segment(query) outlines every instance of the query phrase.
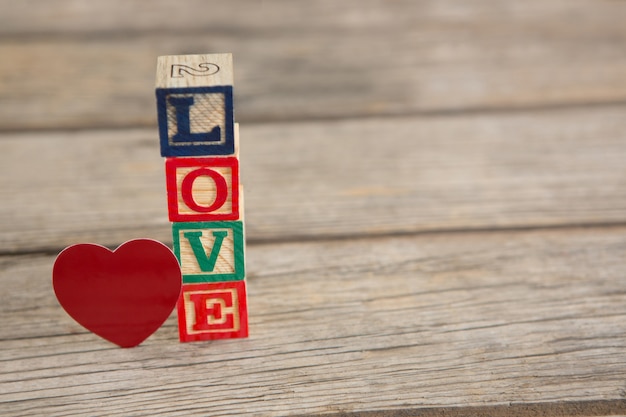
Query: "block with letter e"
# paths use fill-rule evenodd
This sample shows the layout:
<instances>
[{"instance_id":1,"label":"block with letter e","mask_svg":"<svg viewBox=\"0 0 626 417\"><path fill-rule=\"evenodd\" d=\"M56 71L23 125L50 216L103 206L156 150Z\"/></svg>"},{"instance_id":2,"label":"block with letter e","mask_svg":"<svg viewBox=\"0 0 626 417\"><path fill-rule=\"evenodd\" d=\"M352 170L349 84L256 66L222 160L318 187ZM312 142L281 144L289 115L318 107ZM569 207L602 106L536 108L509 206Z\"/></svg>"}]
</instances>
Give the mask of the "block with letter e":
<instances>
[{"instance_id":1,"label":"block with letter e","mask_svg":"<svg viewBox=\"0 0 626 417\"><path fill-rule=\"evenodd\" d=\"M238 159L234 157L216 157L212 158L166 158L166 179L169 219L175 222L238 220L240 216L239 197L239 166Z\"/></svg>"},{"instance_id":2,"label":"block with letter e","mask_svg":"<svg viewBox=\"0 0 626 417\"><path fill-rule=\"evenodd\" d=\"M183 279L183 283L193 283L244 280L245 274L244 249L244 238L243 223L239 221L226 221L224 222L196 222L174 223L172 227L174 252L179 261Z\"/></svg>"},{"instance_id":3,"label":"block with letter e","mask_svg":"<svg viewBox=\"0 0 626 417\"><path fill-rule=\"evenodd\" d=\"M248 321L246 291L246 281L230 281L228 282L193 284L184 284L178 303L179 336L181 342L186 342L230 338L243 338L248 336Z\"/></svg>"},{"instance_id":4,"label":"block with letter e","mask_svg":"<svg viewBox=\"0 0 626 417\"><path fill-rule=\"evenodd\" d=\"M156 93L161 155L168 157L215 155L232 155L235 151L233 100L232 54L206 54L196 55L162 56L158 58L157 67Z\"/></svg>"}]
</instances>

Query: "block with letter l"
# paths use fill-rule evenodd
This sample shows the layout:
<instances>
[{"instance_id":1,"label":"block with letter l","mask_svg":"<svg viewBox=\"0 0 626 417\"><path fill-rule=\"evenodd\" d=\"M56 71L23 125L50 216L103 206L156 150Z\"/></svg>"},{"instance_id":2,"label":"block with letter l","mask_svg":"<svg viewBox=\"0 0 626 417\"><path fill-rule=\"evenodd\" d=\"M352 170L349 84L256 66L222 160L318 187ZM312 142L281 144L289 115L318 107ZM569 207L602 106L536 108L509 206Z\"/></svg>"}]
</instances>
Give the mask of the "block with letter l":
<instances>
[{"instance_id":1,"label":"block with letter l","mask_svg":"<svg viewBox=\"0 0 626 417\"><path fill-rule=\"evenodd\" d=\"M206 54L196 55L162 56L158 58L157 65L156 92L161 155L168 157L218 155L232 155L235 151L233 102L233 75L231 54Z\"/></svg>"}]
</instances>

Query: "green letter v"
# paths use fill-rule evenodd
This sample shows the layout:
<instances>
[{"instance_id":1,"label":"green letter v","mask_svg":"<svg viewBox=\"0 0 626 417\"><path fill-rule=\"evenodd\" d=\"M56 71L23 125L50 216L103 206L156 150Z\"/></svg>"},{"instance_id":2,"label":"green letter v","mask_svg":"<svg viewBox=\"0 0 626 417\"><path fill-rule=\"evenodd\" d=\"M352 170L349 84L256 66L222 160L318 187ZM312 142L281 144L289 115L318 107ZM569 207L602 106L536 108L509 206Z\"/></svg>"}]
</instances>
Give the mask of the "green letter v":
<instances>
[{"instance_id":1,"label":"green letter v","mask_svg":"<svg viewBox=\"0 0 626 417\"><path fill-rule=\"evenodd\" d=\"M208 258L200 239L202 232L197 232L187 232L183 234L185 238L187 238L190 244L196 259L200 268L203 272L211 272L214 270L221 247L224 239L228 233L227 231L213 231L213 235L215 238L214 243Z\"/></svg>"}]
</instances>

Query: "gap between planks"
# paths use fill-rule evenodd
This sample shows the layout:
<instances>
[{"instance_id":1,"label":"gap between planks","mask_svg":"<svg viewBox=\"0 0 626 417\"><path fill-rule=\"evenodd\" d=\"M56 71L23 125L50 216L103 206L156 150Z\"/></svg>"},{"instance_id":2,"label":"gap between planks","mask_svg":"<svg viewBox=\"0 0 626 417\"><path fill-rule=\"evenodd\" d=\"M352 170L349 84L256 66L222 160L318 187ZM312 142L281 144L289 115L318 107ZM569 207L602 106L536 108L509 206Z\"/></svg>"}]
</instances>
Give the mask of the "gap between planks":
<instances>
[{"instance_id":1,"label":"gap between planks","mask_svg":"<svg viewBox=\"0 0 626 417\"><path fill-rule=\"evenodd\" d=\"M549 403L513 403L490 406L456 407L423 408L417 409L385 410L380 410L352 413L348 412L324 414L324 417L465 417L470 416L493 417L535 417L539 416L562 417L626 416L626 400L600 400L598 401L569 401ZM311 417L311 413L293 417Z\"/></svg>"},{"instance_id":2,"label":"gap between planks","mask_svg":"<svg viewBox=\"0 0 626 417\"><path fill-rule=\"evenodd\" d=\"M286 10L272 16L273 22L259 22L255 29L242 21L259 20L258 15L237 13L234 28L223 32L206 23L205 14L184 11L202 19L197 27L208 28L205 33L157 33L153 29L173 22L162 17L152 7L141 22L130 20L118 26L119 19L111 17L121 9L104 6L108 21L85 24L93 15L75 9L70 2L60 2L65 11L59 19L49 19L44 8L23 6L38 11L41 24L30 26L34 32L51 23L55 33L74 33L66 39L0 39L2 89L0 123L7 130L103 126L145 126L154 122L153 71L155 56L190 51L229 51L235 55L235 89L239 121L288 120L385 115L468 109L488 109L559 105L569 103L613 103L625 100L622 15L623 5L616 2L543 2L539 5L507 7L494 0L463 6L450 2L445 5L433 2L423 8L406 1L399 7L378 1L362 15L363 6L351 2L345 7L326 4L306 15L301 6L281 4L299 17L304 30L291 19L284 19ZM32 14L20 14L17 7L8 7L6 32L33 33L22 29L32 24ZM115 38L83 37L97 28L123 31ZM124 30L136 29L137 36L123 37ZM183 19L173 26L185 27L190 23ZM31 62L49 63L43 70ZM277 11L279 3L267 2ZM75 24L84 29L68 30ZM131 7L142 10L141 2ZM23 15L24 24L17 23Z\"/></svg>"},{"instance_id":3,"label":"gap between planks","mask_svg":"<svg viewBox=\"0 0 626 417\"><path fill-rule=\"evenodd\" d=\"M624 106L494 115L462 115L444 118L388 118L312 123L242 125L247 149L241 156L242 179L247 185L247 238L250 243L327 239L356 236L379 236L471 230L549 228L620 225L626 218L626 192L623 160L626 156ZM0 166L0 229L0 253L47 253L79 241L94 241L109 246L137 237L148 237L166 242L172 239L167 219L163 161L159 155L156 130L149 129L9 134L0 136L4 149Z\"/></svg>"},{"instance_id":4,"label":"gap between planks","mask_svg":"<svg viewBox=\"0 0 626 417\"><path fill-rule=\"evenodd\" d=\"M621 99L616 100L567 102L560 102L526 105L495 106L458 108L450 108L415 110L403 113L399 111L374 115L357 112L353 113L329 114L322 115L304 114L294 118L277 114L272 117L258 118L251 116L247 117L244 122L247 125L271 125L279 123L286 125L306 123L345 122L376 119L399 120L409 118L417 120L467 116L490 116L522 114L530 112L545 112L575 110L612 108L619 107L626 107L626 101ZM0 135L39 133L78 133L119 131L152 128L156 126L156 122L143 120L134 123L120 124L59 125L53 126L36 126L12 127L0 126Z\"/></svg>"},{"instance_id":5,"label":"gap between planks","mask_svg":"<svg viewBox=\"0 0 626 417\"><path fill-rule=\"evenodd\" d=\"M0 409L75 412L98 409L99 413L127 415L134 411L156 414L242 415L247 413L262 416L334 413L338 415L393 416L442 412L482 411L491 416L528 411L597 415L623 413L624 402L625 284L623 273L624 230L542 231L477 235L402 237L357 241L284 244L249 247L252 334L250 340L217 342L191 346L178 344L173 317L138 349L118 349L79 328L58 306L48 285L51 257L34 257L29 261L20 259L0 269L4 291L0 297L0 310L7 319L0 322Z\"/></svg>"}]
</instances>

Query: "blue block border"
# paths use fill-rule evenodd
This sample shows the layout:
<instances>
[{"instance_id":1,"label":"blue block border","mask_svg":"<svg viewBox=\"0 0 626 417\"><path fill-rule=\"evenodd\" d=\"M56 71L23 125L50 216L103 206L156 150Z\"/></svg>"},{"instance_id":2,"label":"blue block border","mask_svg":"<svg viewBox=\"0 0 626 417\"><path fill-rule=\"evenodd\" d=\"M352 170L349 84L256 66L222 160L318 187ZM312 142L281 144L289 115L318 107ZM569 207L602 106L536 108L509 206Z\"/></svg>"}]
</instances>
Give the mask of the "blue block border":
<instances>
[{"instance_id":1,"label":"blue block border","mask_svg":"<svg viewBox=\"0 0 626 417\"><path fill-rule=\"evenodd\" d=\"M215 86L213 87L166 88L156 89L157 108L159 132L161 148L161 155L165 157L196 156L221 155L234 155L235 150L234 129L233 90L232 86ZM220 93L224 94L225 100L225 143L217 145L195 145L173 146L169 144L168 131L167 105L166 99L169 94L203 94L205 93Z\"/></svg>"}]
</instances>

